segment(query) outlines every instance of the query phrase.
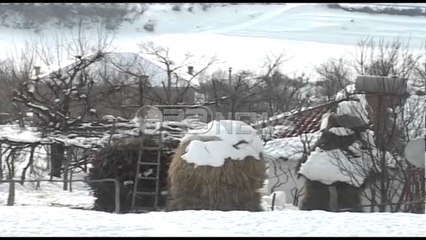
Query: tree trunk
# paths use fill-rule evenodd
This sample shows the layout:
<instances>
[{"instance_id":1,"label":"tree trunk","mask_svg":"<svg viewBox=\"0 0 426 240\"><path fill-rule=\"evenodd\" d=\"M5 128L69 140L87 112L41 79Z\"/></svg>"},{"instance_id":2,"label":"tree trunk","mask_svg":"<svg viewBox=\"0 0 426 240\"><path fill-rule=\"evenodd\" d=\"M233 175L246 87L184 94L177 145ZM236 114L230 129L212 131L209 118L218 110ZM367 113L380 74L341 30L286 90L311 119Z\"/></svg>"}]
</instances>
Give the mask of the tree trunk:
<instances>
[{"instance_id":1,"label":"tree trunk","mask_svg":"<svg viewBox=\"0 0 426 240\"><path fill-rule=\"evenodd\" d=\"M14 205L15 197L15 181L14 183L13 179L9 179L12 180L9 183L9 193L7 201L7 206L12 206Z\"/></svg>"},{"instance_id":2,"label":"tree trunk","mask_svg":"<svg viewBox=\"0 0 426 240\"><path fill-rule=\"evenodd\" d=\"M139 83L138 87L139 93L139 105L140 107L144 106L144 100L143 100L144 98L143 87L145 83L146 82L148 77L147 76L143 76L139 78Z\"/></svg>"},{"instance_id":3,"label":"tree trunk","mask_svg":"<svg viewBox=\"0 0 426 240\"><path fill-rule=\"evenodd\" d=\"M61 177L61 173L62 161L63 163L65 153L64 146L56 143L51 145L51 176L56 177Z\"/></svg>"}]
</instances>

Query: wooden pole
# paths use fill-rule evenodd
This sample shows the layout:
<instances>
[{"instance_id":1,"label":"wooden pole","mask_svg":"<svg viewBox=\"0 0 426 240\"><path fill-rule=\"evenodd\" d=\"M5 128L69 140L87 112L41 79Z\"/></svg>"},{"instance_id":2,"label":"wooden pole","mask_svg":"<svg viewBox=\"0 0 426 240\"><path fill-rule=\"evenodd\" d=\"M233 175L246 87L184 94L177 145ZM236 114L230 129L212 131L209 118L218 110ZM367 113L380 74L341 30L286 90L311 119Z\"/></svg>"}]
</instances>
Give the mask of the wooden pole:
<instances>
[{"instance_id":1,"label":"wooden pole","mask_svg":"<svg viewBox=\"0 0 426 240\"><path fill-rule=\"evenodd\" d=\"M274 207L275 203L276 193L273 193L272 199L272 203L271 210L274 211Z\"/></svg>"},{"instance_id":2,"label":"wooden pole","mask_svg":"<svg viewBox=\"0 0 426 240\"><path fill-rule=\"evenodd\" d=\"M9 193L8 197L7 206L12 206L14 205L15 195L15 181L10 181L9 184Z\"/></svg>"},{"instance_id":3,"label":"wooden pole","mask_svg":"<svg viewBox=\"0 0 426 240\"><path fill-rule=\"evenodd\" d=\"M120 213L120 185L118 180L116 178L114 182L115 184L115 213Z\"/></svg>"},{"instance_id":4,"label":"wooden pole","mask_svg":"<svg viewBox=\"0 0 426 240\"><path fill-rule=\"evenodd\" d=\"M70 171L69 182L69 191L72 192L72 180L73 174L73 170L71 167Z\"/></svg>"},{"instance_id":5,"label":"wooden pole","mask_svg":"<svg viewBox=\"0 0 426 240\"><path fill-rule=\"evenodd\" d=\"M4 179L3 178L3 167L1 166L3 166L2 162L3 164L2 157L2 144L0 141L0 180Z\"/></svg>"},{"instance_id":6,"label":"wooden pole","mask_svg":"<svg viewBox=\"0 0 426 240\"><path fill-rule=\"evenodd\" d=\"M64 181L63 184L63 190L68 190L69 172L69 166L71 161L72 155L72 147L70 146L65 150L67 150L66 157L65 155L64 162L64 172L63 177Z\"/></svg>"}]
</instances>

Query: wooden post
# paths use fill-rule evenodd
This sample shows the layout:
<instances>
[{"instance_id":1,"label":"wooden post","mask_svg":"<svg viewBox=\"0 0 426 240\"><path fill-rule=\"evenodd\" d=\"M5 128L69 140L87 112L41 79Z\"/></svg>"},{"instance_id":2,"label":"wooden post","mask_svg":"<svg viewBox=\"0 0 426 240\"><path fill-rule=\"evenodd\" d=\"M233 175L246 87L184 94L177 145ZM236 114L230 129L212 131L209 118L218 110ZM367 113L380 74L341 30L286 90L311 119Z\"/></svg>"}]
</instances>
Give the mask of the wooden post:
<instances>
[{"instance_id":1,"label":"wooden post","mask_svg":"<svg viewBox=\"0 0 426 240\"><path fill-rule=\"evenodd\" d=\"M273 193L272 200L272 205L271 203L272 207L271 205L271 210L274 211L275 200L276 194L277 193Z\"/></svg>"},{"instance_id":2,"label":"wooden post","mask_svg":"<svg viewBox=\"0 0 426 240\"><path fill-rule=\"evenodd\" d=\"M69 167L72 157L72 146L70 146L67 148L67 152L66 155L64 159L64 169L63 180L64 178L63 186L63 190L68 190L69 171Z\"/></svg>"},{"instance_id":3,"label":"wooden post","mask_svg":"<svg viewBox=\"0 0 426 240\"><path fill-rule=\"evenodd\" d=\"M115 213L120 213L120 184L118 180L116 178L114 182L115 184Z\"/></svg>"},{"instance_id":4,"label":"wooden post","mask_svg":"<svg viewBox=\"0 0 426 240\"><path fill-rule=\"evenodd\" d=\"M11 180L10 178L9 185L9 193L8 197L7 206L12 206L14 205L15 195L15 183L12 178Z\"/></svg>"},{"instance_id":5,"label":"wooden post","mask_svg":"<svg viewBox=\"0 0 426 240\"><path fill-rule=\"evenodd\" d=\"M70 169L69 184L69 191L72 192L72 182L73 172L73 168Z\"/></svg>"},{"instance_id":6,"label":"wooden post","mask_svg":"<svg viewBox=\"0 0 426 240\"><path fill-rule=\"evenodd\" d=\"M1 163L3 163L2 158L2 144L0 141L0 180L4 179L3 178L3 167L2 169L3 164Z\"/></svg>"}]
</instances>

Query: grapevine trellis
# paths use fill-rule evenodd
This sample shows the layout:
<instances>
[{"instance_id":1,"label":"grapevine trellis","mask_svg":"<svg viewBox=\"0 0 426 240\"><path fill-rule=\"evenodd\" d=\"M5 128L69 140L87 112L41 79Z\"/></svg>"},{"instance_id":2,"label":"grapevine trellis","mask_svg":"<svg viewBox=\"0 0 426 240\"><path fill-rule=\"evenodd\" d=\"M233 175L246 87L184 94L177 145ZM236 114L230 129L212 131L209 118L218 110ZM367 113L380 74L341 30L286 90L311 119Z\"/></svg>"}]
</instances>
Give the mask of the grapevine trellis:
<instances>
[{"instance_id":1,"label":"grapevine trellis","mask_svg":"<svg viewBox=\"0 0 426 240\"><path fill-rule=\"evenodd\" d=\"M33 172L35 153L37 147L48 147L53 144L60 144L64 146L66 154L63 163L64 190L68 189L67 184L70 176L70 171L80 168L86 172L91 154L110 144L114 141L122 138L139 136L139 127L131 120L114 119L110 120L87 122L72 128L65 132L34 130L30 131L32 137L16 137L23 129L16 129L16 131L11 133L7 131L0 131L0 180L5 179L15 179L15 164L18 159L22 162L29 160L20 175L21 184L23 184L28 172ZM164 124L161 130L166 137L179 139L184 131L185 126L171 124ZM150 128L155 128L155 126L148 126L148 133Z\"/></svg>"}]
</instances>

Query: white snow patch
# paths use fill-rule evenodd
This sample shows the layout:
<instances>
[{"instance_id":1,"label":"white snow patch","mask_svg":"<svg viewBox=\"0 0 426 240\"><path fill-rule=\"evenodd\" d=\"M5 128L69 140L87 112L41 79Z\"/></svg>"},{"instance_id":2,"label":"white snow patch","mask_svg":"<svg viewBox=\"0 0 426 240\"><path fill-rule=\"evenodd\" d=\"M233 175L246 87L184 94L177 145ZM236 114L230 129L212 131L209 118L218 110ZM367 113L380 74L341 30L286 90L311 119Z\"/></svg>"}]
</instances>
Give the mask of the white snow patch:
<instances>
[{"instance_id":1,"label":"white snow patch","mask_svg":"<svg viewBox=\"0 0 426 240\"><path fill-rule=\"evenodd\" d=\"M338 181L345 182L358 187L363 183L366 176L359 167L357 163L362 159L357 158L349 160L346 155L340 149L336 149L325 151L318 148L317 147L316 151L312 152L307 161L303 163L300 169L299 173L303 175L309 179L315 181L319 181L325 184L329 185L333 183Z\"/></svg>"},{"instance_id":2,"label":"white snow patch","mask_svg":"<svg viewBox=\"0 0 426 240\"><path fill-rule=\"evenodd\" d=\"M367 109L368 105L366 100L365 97L360 94L356 95L360 101L343 101L339 103L336 112L337 116L341 116L346 114L352 116L359 118L362 122L367 123L369 123L369 115L367 111Z\"/></svg>"},{"instance_id":3,"label":"white snow patch","mask_svg":"<svg viewBox=\"0 0 426 240\"><path fill-rule=\"evenodd\" d=\"M264 208L266 208L266 210L271 210L273 205L275 211L276 210L282 210L286 208L286 195L284 191L275 191L268 196L263 196L262 199L264 203ZM274 196L275 194L275 198Z\"/></svg>"},{"instance_id":4,"label":"white snow patch","mask_svg":"<svg viewBox=\"0 0 426 240\"><path fill-rule=\"evenodd\" d=\"M344 127L333 127L329 129L328 130L328 131L336 135L341 136L345 136L354 134L354 131L348 128Z\"/></svg>"},{"instance_id":5,"label":"white snow patch","mask_svg":"<svg viewBox=\"0 0 426 240\"><path fill-rule=\"evenodd\" d=\"M374 143L374 131L368 130L362 134L363 139L368 142L370 149L361 149L361 141L354 141L356 142L347 148L354 153L354 156L350 156L340 149L324 150L318 147L310 154L306 162L302 164L299 173L311 180L318 181L328 185L338 181L345 182L354 186L358 187L363 183L369 172L373 168L373 164L377 165L381 156L381 152L376 147ZM385 152L386 163L388 167L395 167L397 163L395 159L390 152Z\"/></svg>"},{"instance_id":6,"label":"white snow patch","mask_svg":"<svg viewBox=\"0 0 426 240\"><path fill-rule=\"evenodd\" d=\"M315 142L319 139L320 133L316 132L317 133L302 134L301 136L293 137L289 137L280 139L276 139L269 141L265 144L264 149L265 154L275 159L284 158L292 161L296 161L300 160L302 156L305 151L309 151L309 148L313 146Z\"/></svg>"},{"instance_id":7,"label":"white snow patch","mask_svg":"<svg viewBox=\"0 0 426 240\"><path fill-rule=\"evenodd\" d=\"M0 125L0 140L6 140L16 142L27 142L25 143L39 142L43 140L41 136L41 132L35 132L34 133L33 128L27 128L23 129L18 126L14 125Z\"/></svg>"},{"instance_id":8,"label":"white snow patch","mask_svg":"<svg viewBox=\"0 0 426 240\"><path fill-rule=\"evenodd\" d=\"M218 167L222 166L227 158L231 158L233 160L244 160L248 155L260 160L260 154L263 150L263 144L255 129L243 122L231 120L222 120L218 121L213 121L207 124L207 127L203 129L189 131L182 139L181 143L190 142L186 149L186 153L181 157L189 163L193 163L197 166L204 165L209 165L214 167ZM195 137L207 138L211 141L191 140Z\"/></svg>"},{"instance_id":9,"label":"white snow patch","mask_svg":"<svg viewBox=\"0 0 426 240\"><path fill-rule=\"evenodd\" d=\"M328 120L331 114L331 112L330 114L329 112L324 114L323 113L322 118L320 126L320 130L325 130L323 129L327 128L328 124Z\"/></svg>"}]
</instances>

